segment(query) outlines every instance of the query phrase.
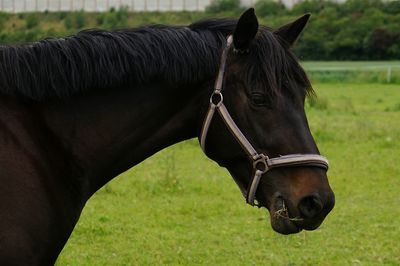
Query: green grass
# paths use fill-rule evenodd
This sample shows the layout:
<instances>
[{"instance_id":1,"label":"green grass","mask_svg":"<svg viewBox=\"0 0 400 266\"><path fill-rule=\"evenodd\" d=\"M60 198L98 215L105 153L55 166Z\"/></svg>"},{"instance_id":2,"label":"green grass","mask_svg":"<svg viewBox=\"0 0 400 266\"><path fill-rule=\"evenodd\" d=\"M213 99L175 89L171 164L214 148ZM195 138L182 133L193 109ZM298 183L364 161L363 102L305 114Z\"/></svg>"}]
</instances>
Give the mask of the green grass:
<instances>
[{"instance_id":1,"label":"green grass","mask_svg":"<svg viewBox=\"0 0 400 266\"><path fill-rule=\"evenodd\" d=\"M114 180L98 192L88 203L77 226L59 259L57 265L264 265L400 265L400 169L398 161L400 157L400 86L379 84L316 84L315 88L319 98L306 104L311 129L322 153L329 158L331 165L329 172L330 183L336 194L336 207L318 230L289 236L280 235L272 231L265 210L247 206L234 182L227 172L203 155L195 139L171 147L157 154Z\"/></svg>"}]
</instances>

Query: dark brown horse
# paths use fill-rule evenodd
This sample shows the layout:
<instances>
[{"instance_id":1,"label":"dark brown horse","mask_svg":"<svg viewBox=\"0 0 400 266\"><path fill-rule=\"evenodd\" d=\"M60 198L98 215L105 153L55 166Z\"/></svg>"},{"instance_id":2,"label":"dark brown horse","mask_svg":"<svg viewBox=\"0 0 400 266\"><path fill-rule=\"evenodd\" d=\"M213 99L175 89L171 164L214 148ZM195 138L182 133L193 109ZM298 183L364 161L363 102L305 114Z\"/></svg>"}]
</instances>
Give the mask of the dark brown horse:
<instances>
[{"instance_id":1,"label":"dark brown horse","mask_svg":"<svg viewBox=\"0 0 400 266\"><path fill-rule=\"evenodd\" d=\"M334 195L329 186L326 174L327 162L319 153L310 132L304 110L304 97L312 92L309 81L290 49L307 22L307 15L274 31L258 25L254 10L250 9L238 20L204 20L185 27L156 26L116 31L86 31L63 39L50 39L26 45L0 47L0 265L46 265L53 264L71 233L87 200L100 188L114 177L165 147L198 136L207 155L230 172L250 204L257 204L269 209L272 226L278 232L287 234L316 229L334 206Z\"/></svg>"}]
</instances>

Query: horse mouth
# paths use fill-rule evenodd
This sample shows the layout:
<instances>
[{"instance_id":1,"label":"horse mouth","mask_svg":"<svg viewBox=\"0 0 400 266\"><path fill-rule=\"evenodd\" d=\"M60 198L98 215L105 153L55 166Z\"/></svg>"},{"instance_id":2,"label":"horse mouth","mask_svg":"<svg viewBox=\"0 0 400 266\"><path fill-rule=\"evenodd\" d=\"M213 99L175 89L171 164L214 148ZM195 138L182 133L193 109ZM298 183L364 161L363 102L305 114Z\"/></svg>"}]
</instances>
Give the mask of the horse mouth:
<instances>
[{"instance_id":1,"label":"horse mouth","mask_svg":"<svg viewBox=\"0 0 400 266\"><path fill-rule=\"evenodd\" d=\"M279 197L271 206L269 210L270 211L271 221L272 228L277 232L285 235L298 233L303 229L300 225L304 219L298 216L291 215L287 206L284 200Z\"/></svg>"},{"instance_id":2,"label":"horse mouth","mask_svg":"<svg viewBox=\"0 0 400 266\"><path fill-rule=\"evenodd\" d=\"M321 204L320 211L317 213L315 213L308 217L302 212L301 208L297 207L297 209L289 200L285 200L282 196L277 196L274 201L270 206L269 210L271 218L271 223L272 227L276 232L287 235L297 233L303 230L309 230L309 231L317 229L321 224L326 216L334 206L334 202L333 200L326 203L324 208Z\"/></svg>"}]
</instances>

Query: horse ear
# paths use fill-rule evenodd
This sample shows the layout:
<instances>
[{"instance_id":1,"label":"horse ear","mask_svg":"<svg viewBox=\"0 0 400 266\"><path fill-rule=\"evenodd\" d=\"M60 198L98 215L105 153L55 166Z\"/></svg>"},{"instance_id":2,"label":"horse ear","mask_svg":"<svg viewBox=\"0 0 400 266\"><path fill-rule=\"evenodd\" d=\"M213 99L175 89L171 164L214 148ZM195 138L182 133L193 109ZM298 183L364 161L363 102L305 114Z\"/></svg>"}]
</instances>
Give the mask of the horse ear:
<instances>
[{"instance_id":1,"label":"horse ear","mask_svg":"<svg viewBox=\"0 0 400 266\"><path fill-rule=\"evenodd\" d=\"M239 19L233 36L233 42L235 50L244 51L248 50L250 44L256 35L258 30L259 25L257 18L255 14L254 8L250 8L243 13Z\"/></svg>"},{"instance_id":2,"label":"horse ear","mask_svg":"<svg viewBox=\"0 0 400 266\"><path fill-rule=\"evenodd\" d=\"M300 34L303 30L307 23L310 17L310 14L306 14L296 20L277 29L274 33L279 36L290 46L288 47L292 47L295 42L298 38Z\"/></svg>"}]
</instances>

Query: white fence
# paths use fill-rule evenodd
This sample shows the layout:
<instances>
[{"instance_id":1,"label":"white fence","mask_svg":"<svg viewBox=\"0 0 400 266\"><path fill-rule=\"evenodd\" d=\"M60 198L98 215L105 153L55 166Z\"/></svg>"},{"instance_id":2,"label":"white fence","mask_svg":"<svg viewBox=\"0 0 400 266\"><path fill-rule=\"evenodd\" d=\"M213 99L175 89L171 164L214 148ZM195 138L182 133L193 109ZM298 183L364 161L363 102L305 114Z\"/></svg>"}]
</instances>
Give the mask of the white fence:
<instances>
[{"instance_id":1,"label":"white fence","mask_svg":"<svg viewBox=\"0 0 400 266\"><path fill-rule=\"evenodd\" d=\"M210 4L212 0L0 0L0 11L17 13L22 12L47 11L71 11L82 10L92 12L101 12L106 11L113 7L117 9L121 7L126 7L132 11L180 11L184 10L193 11L202 11ZM255 4L256 0L242 0L242 6L250 6Z\"/></svg>"},{"instance_id":2,"label":"white fence","mask_svg":"<svg viewBox=\"0 0 400 266\"><path fill-rule=\"evenodd\" d=\"M372 78L375 76L371 74L381 73L381 80L383 76L383 78L387 83L391 83L393 79L399 80L400 74L400 61L346 61L319 61L307 62L303 62L302 65L307 73L319 73L324 72L326 73L343 72L349 73L354 72L359 72L370 73Z\"/></svg>"}]
</instances>

